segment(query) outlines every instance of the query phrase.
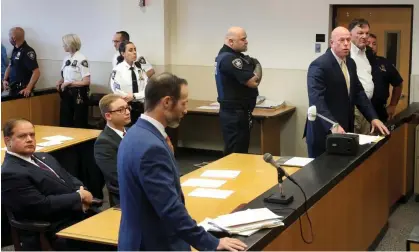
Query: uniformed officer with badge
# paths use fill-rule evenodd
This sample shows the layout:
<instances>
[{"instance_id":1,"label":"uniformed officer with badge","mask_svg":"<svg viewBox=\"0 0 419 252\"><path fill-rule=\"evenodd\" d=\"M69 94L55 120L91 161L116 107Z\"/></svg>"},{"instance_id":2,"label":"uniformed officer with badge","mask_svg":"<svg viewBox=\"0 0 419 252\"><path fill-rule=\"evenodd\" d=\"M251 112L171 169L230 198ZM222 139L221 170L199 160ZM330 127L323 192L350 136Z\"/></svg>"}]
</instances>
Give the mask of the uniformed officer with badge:
<instances>
[{"instance_id":1,"label":"uniformed officer with badge","mask_svg":"<svg viewBox=\"0 0 419 252\"><path fill-rule=\"evenodd\" d=\"M25 40L25 34L24 30L20 27L13 27L9 32L9 39L10 43L14 46L10 60L9 66L7 68L5 72L3 82L3 86L5 89L9 89L11 94L20 94L26 97L30 95L36 84L40 76L40 72L38 66L36 54L33 48L29 46Z\"/></svg>"},{"instance_id":2,"label":"uniformed officer with badge","mask_svg":"<svg viewBox=\"0 0 419 252\"><path fill-rule=\"evenodd\" d=\"M119 49L121 42L126 41L130 41L130 35L125 31L118 31L113 37L113 43L116 50L116 52L112 60L112 67L115 68L118 63L118 60L117 60L120 55ZM148 78L150 78L155 72L152 66L147 60L147 59L140 54L137 53L137 57L139 58L135 59L140 63L142 68L146 73Z\"/></svg>"},{"instance_id":3,"label":"uniformed officer with badge","mask_svg":"<svg viewBox=\"0 0 419 252\"><path fill-rule=\"evenodd\" d=\"M138 118L144 111L144 99L145 95L144 93L145 87L148 81L147 71L142 66L147 64L145 59L141 57L136 62L137 56L136 47L131 41L122 41L119 50L120 53L117 66L113 69L110 84L113 93L120 95L131 107L131 125L135 124Z\"/></svg>"},{"instance_id":4,"label":"uniformed officer with badge","mask_svg":"<svg viewBox=\"0 0 419 252\"><path fill-rule=\"evenodd\" d=\"M368 40L369 45L372 49L376 58L373 68L372 72L374 84L374 92L371 101L376 111L378 116L381 121L385 122L390 119L394 116L395 110L401 96L402 92L402 86L403 80L400 74L393 64L387 59L383 57L377 55L377 40L376 35L370 33ZM392 85L393 89L391 97L390 103L387 107L387 100L389 97L389 86Z\"/></svg>"},{"instance_id":5,"label":"uniformed officer with badge","mask_svg":"<svg viewBox=\"0 0 419 252\"><path fill-rule=\"evenodd\" d=\"M244 29L239 27L230 27L225 38L225 43L215 60L215 76L218 95L218 101L220 104L220 110L219 114L224 142L224 156L233 153L248 153L250 138L250 133L252 126L252 113L255 107L258 94L258 87L262 77L262 69L260 63L255 59L243 54L247 49L248 42L246 33Z\"/></svg>"},{"instance_id":6,"label":"uniformed officer with badge","mask_svg":"<svg viewBox=\"0 0 419 252\"><path fill-rule=\"evenodd\" d=\"M80 52L81 44L80 38L75 34L66 34L62 39L64 50L70 54L64 59L61 70L62 78L56 82L56 86L61 98L60 115L60 126L65 127L88 128L88 106L90 79L90 74L89 65L86 57Z\"/></svg>"}]
</instances>

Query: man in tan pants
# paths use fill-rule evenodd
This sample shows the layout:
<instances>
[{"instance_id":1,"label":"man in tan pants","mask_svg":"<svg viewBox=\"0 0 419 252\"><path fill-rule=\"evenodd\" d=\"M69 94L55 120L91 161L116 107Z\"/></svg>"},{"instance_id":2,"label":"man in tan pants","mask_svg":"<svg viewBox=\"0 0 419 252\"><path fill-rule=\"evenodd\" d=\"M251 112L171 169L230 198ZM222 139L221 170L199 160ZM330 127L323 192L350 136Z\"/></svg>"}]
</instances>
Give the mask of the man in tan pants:
<instances>
[{"instance_id":1,"label":"man in tan pants","mask_svg":"<svg viewBox=\"0 0 419 252\"><path fill-rule=\"evenodd\" d=\"M374 89L374 85L371 72L372 70L371 63L374 59L373 51L367 46L369 34L369 29L370 29L368 21L364 19L355 19L351 21L348 28L351 34L351 47L350 56L355 62L357 66L357 74L360 81L369 100L371 100L373 93ZM371 128L370 124L357 108L355 108L355 125L354 129L355 133L365 134L369 134Z\"/></svg>"}]
</instances>

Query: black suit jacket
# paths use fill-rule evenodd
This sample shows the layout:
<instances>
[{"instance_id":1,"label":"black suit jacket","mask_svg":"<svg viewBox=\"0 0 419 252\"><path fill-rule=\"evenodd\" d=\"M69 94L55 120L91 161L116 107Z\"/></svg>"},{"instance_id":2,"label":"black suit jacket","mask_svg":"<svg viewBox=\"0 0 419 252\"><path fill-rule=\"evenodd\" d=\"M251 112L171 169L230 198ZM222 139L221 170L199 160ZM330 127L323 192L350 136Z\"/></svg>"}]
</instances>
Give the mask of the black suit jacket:
<instances>
[{"instance_id":1,"label":"black suit jacket","mask_svg":"<svg viewBox=\"0 0 419 252\"><path fill-rule=\"evenodd\" d=\"M343 129L347 132L353 132L354 128L354 105L358 108L368 121L378 118L370 101L367 97L357 75L356 66L354 60L349 57L345 58L350 78L350 90L349 95L343 73L338 62L329 48L326 53L319 57L311 63L308 70L307 83L309 106L315 105L318 113L340 124ZM305 134L308 147L309 156L316 157L324 152L326 143L325 139L332 126L330 123L320 118L316 118L314 122L308 121L306 123Z\"/></svg>"},{"instance_id":2,"label":"black suit jacket","mask_svg":"<svg viewBox=\"0 0 419 252\"><path fill-rule=\"evenodd\" d=\"M103 130L96 140L94 147L94 154L96 162L103 174L107 185L110 185L115 188L119 188L117 170L117 156L119 145L122 139L115 131L107 126ZM119 196L119 191L117 193Z\"/></svg>"},{"instance_id":3,"label":"black suit jacket","mask_svg":"<svg viewBox=\"0 0 419 252\"><path fill-rule=\"evenodd\" d=\"M17 220L33 220L50 222L52 225L52 229L60 229L80 220L83 216L82 205L79 193L76 191L83 185L79 180L71 175L64 169L60 165L52 156L46 153L36 153L33 155L43 162L51 168L61 177L59 179L53 172L44 170L37 166L10 154L6 153L1 169L1 178L2 204L9 208L14 214Z\"/></svg>"}]
</instances>

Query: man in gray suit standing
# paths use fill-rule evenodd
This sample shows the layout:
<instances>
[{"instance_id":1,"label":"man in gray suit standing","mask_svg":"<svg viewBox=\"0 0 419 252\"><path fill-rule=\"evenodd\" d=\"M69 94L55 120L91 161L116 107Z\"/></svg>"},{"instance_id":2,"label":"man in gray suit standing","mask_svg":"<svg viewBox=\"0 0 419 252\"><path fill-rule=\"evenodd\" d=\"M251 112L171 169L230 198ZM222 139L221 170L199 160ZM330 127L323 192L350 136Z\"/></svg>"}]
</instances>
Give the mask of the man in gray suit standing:
<instances>
[{"instance_id":1,"label":"man in gray suit standing","mask_svg":"<svg viewBox=\"0 0 419 252\"><path fill-rule=\"evenodd\" d=\"M111 205L119 205L119 188L117 170L117 154L120 143L126 132L125 125L130 124L130 114L131 108L120 96L113 94L106 95L100 100L99 105L100 110L103 117L107 122L107 124L96 140L94 147L94 154L97 165L99 166L104 176L108 190L110 193L110 201Z\"/></svg>"}]
</instances>

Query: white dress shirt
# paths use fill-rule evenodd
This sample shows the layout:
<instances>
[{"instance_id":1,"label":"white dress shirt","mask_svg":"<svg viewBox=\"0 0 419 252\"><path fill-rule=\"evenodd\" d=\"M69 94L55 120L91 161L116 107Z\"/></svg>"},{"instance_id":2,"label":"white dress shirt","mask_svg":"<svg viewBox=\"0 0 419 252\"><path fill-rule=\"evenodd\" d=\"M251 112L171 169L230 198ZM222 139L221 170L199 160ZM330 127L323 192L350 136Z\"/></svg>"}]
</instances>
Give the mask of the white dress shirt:
<instances>
[{"instance_id":1,"label":"white dress shirt","mask_svg":"<svg viewBox=\"0 0 419 252\"><path fill-rule=\"evenodd\" d=\"M114 93L119 95L123 97L127 96L129 93L133 93L133 87L132 74L130 68L133 67L137 78L138 92L134 94L135 98L134 101L144 102L145 95L144 93L146 85L148 81L148 78L145 71L141 68L137 68L134 63L131 67L125 60L116 66L113 70L110 83L111 88Z\"/></svg>"},{"instance_id":2,"label":"white dress shirt","mask_svg":"<svg viewBox=\"0 0 419 252\"><path fill-rule=\"evenodd\" d=\"M154 126L155 126L165 139L167 138L167 134L164 127L160 122L153 118L144 114L141 114L141 118L149 122Z\"/></svg>"},{"instance_id":3,"label":"white dress shirt","mask_svg":"<svg viewBox=\"0 0 419 252\"><path fill-rule=\"evenodd\" d=\"M336 55L334 51L332 50L334 49L331 49L332 53L337 61L339 65L339 67L343 68L342 67L342 65L341 67L342 63L343 59L342 59ZM346 60L345 61L345 66L343 67L346 67L346 70L348 74L348 83L349 81L348 85L350 86L350 75L349 71L347 67ZM343 72L342 73L343 75Z\"/></svg>"},{"instance_id":4,"label":"white dress shirt","mask_svg":"<svg viewBox=\"0 0 419 252\"><path fill-rule=\"evenodd\" d=\"M81 81L84 77L89 76L90 76L90 72L88 63L87 59L83 54L78 51L76 52L75 52L73 56L69 55L68 56L64 58L63 63L61 68L63 75L64 82L66 82Z\"/></svg>"},{"instance_id":5,"label":"white dress shirt","mask_svg":"<svg viewBox=\"0 0 419 252\"><path fill-rule=\"evenodd\" d=\"M107 124L107 128L108 127L114 131L116 132L114 133L116 133L122 138L123 138L125 133L126 133L125 128L124 131L121 131L112 127Z\"/></svg>"},{"instance_id":6,"label":"white dress shirt","mask_svg":"<svg viewBox=\"0 0 419 252\"><path fill-rule=\"evenodd\" d=\"M351 58L355 61L357 68L357 74L360 81L363 87L368 98L371 99L373 95L374 87L374 85L371 72L371 66L366 55L365 50L366 49L363 50L359 49L356 45L351 42Z\"/></svg>"}]
</instances>

